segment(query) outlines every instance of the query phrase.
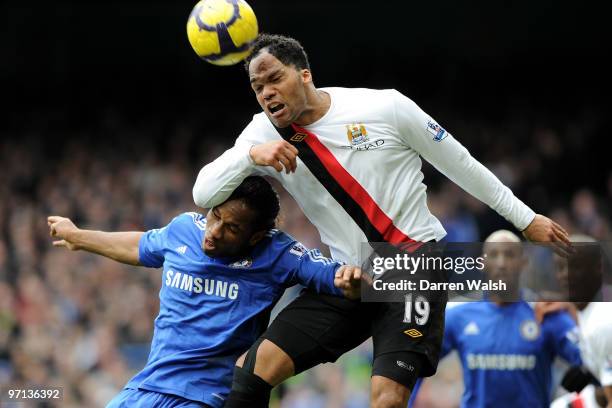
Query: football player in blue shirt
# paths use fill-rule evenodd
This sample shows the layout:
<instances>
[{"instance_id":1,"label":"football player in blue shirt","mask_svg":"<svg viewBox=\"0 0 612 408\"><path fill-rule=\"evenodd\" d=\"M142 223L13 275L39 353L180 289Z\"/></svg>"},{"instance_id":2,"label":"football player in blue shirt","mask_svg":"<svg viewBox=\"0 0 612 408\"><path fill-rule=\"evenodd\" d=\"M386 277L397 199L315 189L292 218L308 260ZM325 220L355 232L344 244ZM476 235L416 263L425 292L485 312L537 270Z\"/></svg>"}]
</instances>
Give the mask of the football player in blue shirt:
<instances>
[{"instance_id":1,"label":"football player in blue shirt","mask_svg":"<svg viewBox=\"0 0 612 408\"><path fill-rule=\"evenodd\" d=\"M51 237L58 239L52 244L72 250L83 250L102 255L123 263L163 269L159 314L156 319L150 354L146 366L128 382L123 391L109 403L108 407L222 407L230 389L235 362L255 341L267 326L271 309L287 287L300 283L322 293L358 297L359 287L338 289L334 282L337 271L336 282L353 273L360 273L359 269L341 264L324 257L316 250L308 250L288 235L273 228L280 208L278 196L269 183L260 177L247 177L224 203L211 209L206 217L192 212L179 215L163 228L142 232L104 232L78 229L68 217L48 216Z\"/></svg>"},{"instance_id":2,"label":"football player in blue shirt","mask_svg":"<svg viewBox=\"0 0 612 408\"><path fill-rule=\"evenodd\" d=\"M496 280L500 279L507 284L507 291L498 293L489 293L486 300L456 304L449 303L446 313L442 357L454 350L458 351L463 370L464 390L461 403L461 408L512 407L549 408L552 391L552 377L551 366L556 356L560 356L572 365L581 365L581 359L577 341L575 321L565 312L548 313L541 324L537 324L533 308L528 302L520 300L519 278L526 261L518 237L509 231L501 230L490 235L485 242L485 270L489 279ZM415 392L409 406L413 403Z\"/></svg>"}]
</instances>

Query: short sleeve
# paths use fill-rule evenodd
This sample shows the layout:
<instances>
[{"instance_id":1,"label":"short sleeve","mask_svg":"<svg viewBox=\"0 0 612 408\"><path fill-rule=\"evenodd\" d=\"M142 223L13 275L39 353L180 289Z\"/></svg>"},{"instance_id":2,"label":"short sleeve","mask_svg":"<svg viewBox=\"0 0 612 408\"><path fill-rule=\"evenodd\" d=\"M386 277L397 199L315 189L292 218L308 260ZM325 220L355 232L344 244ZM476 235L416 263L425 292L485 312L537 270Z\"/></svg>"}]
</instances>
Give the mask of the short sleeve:
<instances>
[{"instance_id":1,"label":"short sleeve","mask_svg":"<svg viewBox=\"0 0 612 408\"><path fill-rule=\"evenodd\" d=\"M162 266L164 261L165 253L169 246L168 242L172 231L179 227L180 224L186 220L192 220L192 218L187 212L174 218L169 224L162 228L150 230L144 233L139 242L139 260L140 264L147 267L158 268Z\"/></svg>"},{"instance_id":2,"label":"short sleeve","mask_svg":"<svg viewBox=\"0 0 612 408\"><path fill-rule=\"evenodd\" d=\"M164 261L164 245L166 241L168 226L161 228L147 231L141 238L139 244L139 260L140 264L147 267L158 268L162 266Z\"/></svg>"}]
</instances>

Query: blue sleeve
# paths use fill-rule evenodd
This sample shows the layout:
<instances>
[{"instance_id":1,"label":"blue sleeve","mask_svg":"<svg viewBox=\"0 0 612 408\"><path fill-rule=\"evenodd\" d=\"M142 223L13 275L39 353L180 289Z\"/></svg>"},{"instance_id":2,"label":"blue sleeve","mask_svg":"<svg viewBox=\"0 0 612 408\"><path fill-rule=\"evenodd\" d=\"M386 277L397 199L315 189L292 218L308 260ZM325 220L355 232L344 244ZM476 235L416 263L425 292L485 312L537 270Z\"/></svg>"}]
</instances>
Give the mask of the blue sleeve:
<instances>
[{"instance_id":1,"label":"blue sleeve","mask_svg":"<svg viewBox=\"0 0 612 408\"><path fill-rule=\"evenodd\" d=\"M582 365L582 362L578 345L578 329L574 321L567 312L558 312L545 317L543 324L545 329L548 333L549 338L552 345L552 349L554 353L562 358L572 365Z\"/></svg>"},{"instance_id":2,"label":"blue sleeve","mask_svg":"<svg viewBox=\"0 0 612 408\"><path fill-rule=\"evenodd\" d=\"M150 230L144 233L139 242L139 261L141 265L153 268L158 268L162 266L164 261L164 255L165 251L168 247L168 239L171 230L176 228L181 216L177 216L166 226L162 228Z\"/></svg>"},{"instance_id":3,"label":"blue sleeve","mask_svg":"<svg viewBox=\"0 0 612 408\"><path fill-rule=\"evenodd\" d=\"M318 249L307 250L302 244L295 242L287 248L283 257L283 262L289 270L288 278L286 283L292 285L297 283L315 290L316 292L339 296L343 296L342 291L334 286L335 271L343 264L328 258L324 257Z\"/></svg>"},{"instance_id":4,"label":"blue sleeve","mask_svg":"<svg viewBox=\"0 0 612 408\"><path fill-rule=\"evenodd\" d=\"M447 308L445 315L445 326L444 331L442 348L440 358L441 359L451 352L452 350L457 348L456 334L454 321L455 322L457 321L458 307L454 306L456 307Z\"/></svg>"}]
</instances>

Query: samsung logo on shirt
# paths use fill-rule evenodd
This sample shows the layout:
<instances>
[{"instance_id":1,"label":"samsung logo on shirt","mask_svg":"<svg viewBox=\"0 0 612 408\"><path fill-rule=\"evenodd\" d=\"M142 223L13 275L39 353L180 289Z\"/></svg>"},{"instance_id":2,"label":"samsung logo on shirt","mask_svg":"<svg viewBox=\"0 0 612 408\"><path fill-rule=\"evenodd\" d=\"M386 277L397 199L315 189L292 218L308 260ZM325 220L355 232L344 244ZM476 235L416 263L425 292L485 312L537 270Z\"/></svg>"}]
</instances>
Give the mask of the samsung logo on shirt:
<instances>
[{"instance_id":1,"label":"samsung logo on shirt","mask_svg":"<svg viewBox=\"0 0 612 408\"><path fill-rule=\"evenodd\" d=\"M536 363L536 356L531 354L527 355L513 354L473 354L471 353L467 355L467 368L471 370L479 369L486 370L534 370Z\"/></svg>"},{"instance_id":2,"label":"samsung logo on shirt","mask_svg":"<svg viewBox=\"0 0 612 408\"><path fill-rule=\"evenodd\" d=\"M231 299L233 300L237 298L239 289L239 285L236 283L231 283L219 280L198 277L194 277L188 274L169 270L166 273L165 283L167 287L183 290L199 294L199 293L203 293L207 295Z\"/></svg>"}]
</instances>

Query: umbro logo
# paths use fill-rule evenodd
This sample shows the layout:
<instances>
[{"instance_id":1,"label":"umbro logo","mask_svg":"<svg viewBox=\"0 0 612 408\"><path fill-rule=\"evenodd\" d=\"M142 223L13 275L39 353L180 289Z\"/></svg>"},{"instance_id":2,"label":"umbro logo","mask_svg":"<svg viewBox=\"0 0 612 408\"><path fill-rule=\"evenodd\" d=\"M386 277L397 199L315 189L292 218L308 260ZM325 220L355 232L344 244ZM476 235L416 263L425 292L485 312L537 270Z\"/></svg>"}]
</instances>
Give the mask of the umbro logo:
<instances>
[{"instance_id":1,"label":"umbro logo","mask_svg":"<svg viewBox=\"0 0 612 408\"><path fill-rule=\"evenodd\" d=\"M180 246L176 248L176 251L180 253L181 254L185 254L187 250L187 246Z\"/></svg>"},{"instance_id":2,"label":"umbro logo","mask_svg":"<svg viewBox=\"0 0 612 408\"><path fill-rule=\"evenodd\" d=\"M480 331L476 323L472 321L466 326L465 327L463 333L466 335L476 335L480 334Z\"/></svg>"},{"instance_id":3,"label":"umbro logo","mask_svg":"<svg viewBox=\"0 0 612 408\"><path fill-rule=\"evenodd\" d=\"M419 330L415 329L410 329L403 332L405 333L405 334L413 338L415 338L422 337L423 335Z\"/></svg>"},{"instance_id":4,"label":"umbro logo","mask_svg":"<svg viewBox=\"0 0 612 408\"><path fill-rule=\"evenodd\" d=\"M307 136L306 134L302 133L295 133L290 139L290 141L297 142L302 142Z\"/></svg>"}]
</instances>

